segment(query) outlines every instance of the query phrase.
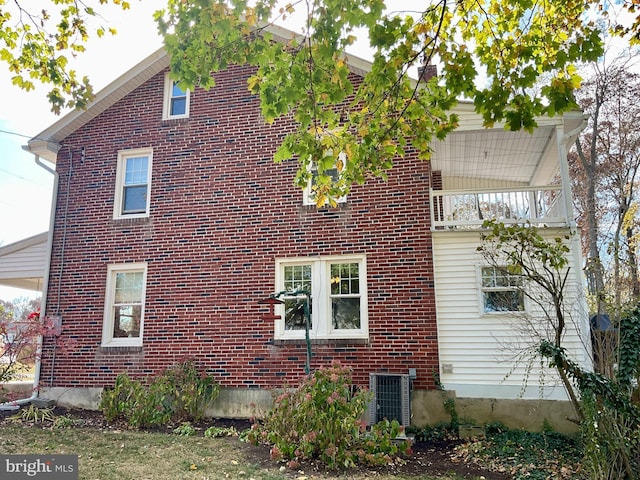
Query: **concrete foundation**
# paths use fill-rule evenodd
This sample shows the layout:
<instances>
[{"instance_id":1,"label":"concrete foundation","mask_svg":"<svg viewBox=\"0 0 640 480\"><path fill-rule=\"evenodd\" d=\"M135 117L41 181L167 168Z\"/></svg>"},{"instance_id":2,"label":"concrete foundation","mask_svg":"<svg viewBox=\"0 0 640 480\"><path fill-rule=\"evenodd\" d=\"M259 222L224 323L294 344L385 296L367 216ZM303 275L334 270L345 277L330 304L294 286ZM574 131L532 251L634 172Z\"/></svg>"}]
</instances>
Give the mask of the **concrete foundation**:
<instances>
[{"instance_id":1,"label":"concrete foundation","mask_svg":"<svg viewBox=\"0 0 640 480\"><path fill-rule=\"evenodd\" d=\"M444 405L447 398L457 413L459 422L468 425L483 425L496 422L500 422L510 428L520 428L539 432L547 424L560 433L575 433L578 429L578 425L570 419L576 418L570 402L554 400L540 400L472 398L457 398L454 392L446 392L438 390L418 390L412 392L411 403L411 424L419 428L450 422L452 418ZM254 389L222 388L218 398L207 410L207 415L216 418L262 418L274 403L270 390ZM90 409L98 409L102 388L41 388L40 397L53 400L60 406Z\"/></svg>"},{"instance_id":2,"label":"concrete foundation","mask_svg":"<svg viewBox=\"0 0 640 480\"><path fill-rule=\"evenodd\" d=\"M574 421L576 417L570 401L536 399L536 400L515 399L461 398L455 396L455 392L448 392L433 390L412 392L411 410L412 414L412 424L419 427L435 425L439 423L447 423L451 421L451 417L445 408L445 400L449 399L453 401L453 407L458 416L459 423L467 425L482 425L499 422L513 429L525 429L531 431L541 431L545 425L549 425L556 431L567 434L576 433L579 425Z\"/></svg>"},{"instance_id":3,"label":"concrete foundation","mask_svg":"<svg viewBox=\"0 0 640 480\"><path fill-rule=\"evenodd\" d=\"M261 418L270 410L273 404L273 399L270 391L261 389L237 389L227 388L221 390L219 396L207 411L207 415L214 418Z\"/></svg>"},{"instance_id":4,"label":"concrete foundation","mask_svg":"<svg viewBox=\"0 0 640 480\"><path fill-rule=\"evenodd\" d=\"M69 408L78 408L90 410L97 410L101 398L102 388L80 388L76 387L72 388L60 387L41 387L39 397L54 401L56 405Z\"/></svg>"}]
</instances>

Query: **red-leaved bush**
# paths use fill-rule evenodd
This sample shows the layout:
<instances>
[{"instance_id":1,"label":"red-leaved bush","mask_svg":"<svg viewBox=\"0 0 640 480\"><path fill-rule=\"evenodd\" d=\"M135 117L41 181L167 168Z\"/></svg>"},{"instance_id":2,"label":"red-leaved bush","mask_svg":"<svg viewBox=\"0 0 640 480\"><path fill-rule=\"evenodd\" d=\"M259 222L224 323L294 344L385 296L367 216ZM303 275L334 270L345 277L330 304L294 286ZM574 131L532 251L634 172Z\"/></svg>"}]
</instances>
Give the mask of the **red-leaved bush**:
<instances>
[{"instance_id":1,"label":"red-leaved bush","mask_svg":"<svg viewBox=\"0 0 640 480\"><path fill-rule=\"evenodd\" d=\"M57 348L68 349L72 344L68 341L58 339L62 333L60 323L47 316L41 317L40 312L35 310L25 320L15 321L8 317L0 317L0 401L7 401L11 400L3 385L9 382L18 379L21 374L30 370L40 354L38 347L38 340L42 337L53 337Z\"/></svg>"},{"instance_id":2,"label":"red-leaved bush","mask_svg":"<svg viewBox=\"0 0 640 480\"><path fill-rule=\"evenodd\" d=\"M283 389L274 400L274 406L261 424L254 424L248 438L254 443L264 443L272 446L271 453L274 460L286 461L289 468L297 468L301 462L312 460L319 461L332 468L352 467L357 465L391 463L398 455L410 453L410 443L394 441L403 430L397 421L382 421L368 429L362 419L371 398L367 390L352 391L351 368L335 363L330 366L320 368L304 379L298 387L293 389Z\"/></svg>"}]
</instances>

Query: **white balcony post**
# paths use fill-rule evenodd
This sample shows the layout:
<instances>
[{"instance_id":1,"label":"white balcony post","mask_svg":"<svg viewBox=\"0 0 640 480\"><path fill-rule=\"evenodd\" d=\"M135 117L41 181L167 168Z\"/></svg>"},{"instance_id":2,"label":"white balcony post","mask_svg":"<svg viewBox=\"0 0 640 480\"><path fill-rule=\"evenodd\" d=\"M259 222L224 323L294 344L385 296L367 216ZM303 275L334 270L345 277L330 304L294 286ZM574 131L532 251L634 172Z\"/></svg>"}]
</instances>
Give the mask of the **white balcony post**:
<instances>
[{"instance_id":1,"label":"white balcony post","mask_svg":"<svg viewBox=\"0 0 640 480\"><path fill-rule=\"evenodd\" d=\"M558 157L561 180L564 209L564 213L567 223L571 228L576 227L573 211L571 184L570 180L567 156L567 147L566 143L568 139L564 132L563 124L556 127L556 138L558 153Z\"/></svg>"}]
</instances>

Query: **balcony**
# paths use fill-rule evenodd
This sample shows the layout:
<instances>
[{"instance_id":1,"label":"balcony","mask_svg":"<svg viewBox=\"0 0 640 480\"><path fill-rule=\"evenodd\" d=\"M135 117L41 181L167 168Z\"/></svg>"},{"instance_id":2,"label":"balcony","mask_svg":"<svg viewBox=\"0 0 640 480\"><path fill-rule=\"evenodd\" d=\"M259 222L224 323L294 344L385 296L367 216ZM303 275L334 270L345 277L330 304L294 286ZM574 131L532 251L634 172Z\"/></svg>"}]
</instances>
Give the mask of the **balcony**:
<instances>
[{"instance_id":1,"label":"balcony","mask_svg":"<svg viewBox=\"0 0 640 480\"><path fill-rule=\"evenodd\" d=\"M533 225L540 226L568 226L568 221L561 185L548 185L543 187L528 187L474 190L447 190L431 191L431 207L432 229L436 230L465 229L479 229L485 220L493 219L509 224L529 222Z\"/></svg>"}]
</instances>

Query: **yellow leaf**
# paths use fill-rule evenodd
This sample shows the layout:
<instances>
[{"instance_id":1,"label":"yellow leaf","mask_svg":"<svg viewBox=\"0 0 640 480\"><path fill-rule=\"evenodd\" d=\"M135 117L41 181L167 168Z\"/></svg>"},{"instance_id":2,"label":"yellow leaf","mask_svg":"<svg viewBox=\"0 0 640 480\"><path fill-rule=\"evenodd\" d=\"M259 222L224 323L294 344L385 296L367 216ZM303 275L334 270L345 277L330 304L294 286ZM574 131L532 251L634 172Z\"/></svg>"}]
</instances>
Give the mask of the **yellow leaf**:
<instances>
[{"instance_id":1,"label":"yellow leaf","mask_svg":"<svg viewBox=\"0 0 640 480\"><path fill-rule=\"evenodd\" d=\"M255 9L253 8L248 7L245 14L245 19L248 25L255 26L257 23L257 17L255 13Z\"/></svg>"},{"instance_id":2,"label":"yellow leaf","mask_svg":"<svg viewBox=\"0 0 640 480\"><path fill-rule=\"evenodd\" d=\"M251 76L247 81L248 86L248 90L253 93L257 93L260 80L258 76Z\"/></svg>"},{"instance_id":3,"label":"yellow leaf","mask_svg":"<svg viewBox=\"0 0 640 480\"><path fill-rule=\"evenodd\" d=\"M318 207L322 207L327 203L327 199L326 195L322 194L321 194L317 196L316 201L316 206Z\"/></svg>"},{"instance_id":4,"label":"yellow leaf","mask_svg":"<svg viewBox=\"0 0 640 480\"><path fill-rule=\"evenodd\" d=\"M347 158L347 159L351 159L353 155L352 151L351 146L350 144L346 144L345 147L345 151Z\"/></svg>"}]
</instances>

